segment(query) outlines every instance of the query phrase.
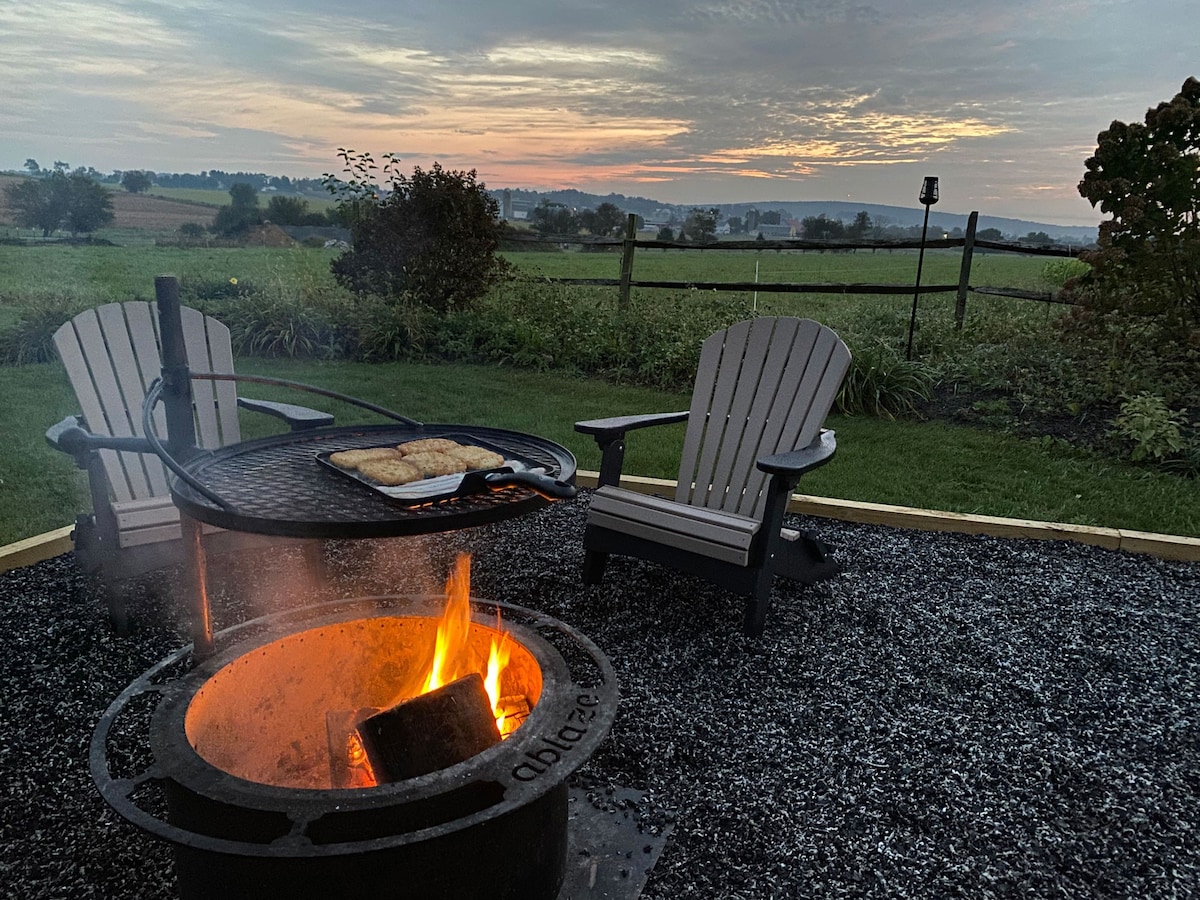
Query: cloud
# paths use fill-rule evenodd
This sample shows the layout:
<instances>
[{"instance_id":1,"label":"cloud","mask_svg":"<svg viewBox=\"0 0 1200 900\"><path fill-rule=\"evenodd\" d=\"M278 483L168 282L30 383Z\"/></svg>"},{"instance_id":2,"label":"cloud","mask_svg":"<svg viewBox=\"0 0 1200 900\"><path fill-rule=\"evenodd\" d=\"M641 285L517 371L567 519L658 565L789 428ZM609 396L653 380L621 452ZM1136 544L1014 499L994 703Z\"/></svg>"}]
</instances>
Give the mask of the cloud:
<instances>
[{"instance_id":1,"label":"cloud","mask_svg":"<svg viewBox=\"0 0 1200 900\"><path fill-rule=\"evenodd\" d=\"M879 203L908 198L915 174L939 166L945 195L984 199L1009 206L989 213L1032 216L1028 203L1066 218L1096 219L1073 191L1097 132L1113 118L1139 119L1147 107L1172 95L1195 64L1190 15L1182 0L1011 0L1004 4L929 4L906 0L659 0L519 0L397 5L389 0L347 0L336 7L310 0L234 3L229 0L47 0L36 8L0 7L0 76L7 86L0 164L17 165L28 155L67 155L101 168L241 167L256 159L264 170L309 175L333 168L337 146L403 151L407 160L480 168L491 182L525 186L586 185L608 191L651 182L682 203L700 192L757 200L783 187L804 198L858 195L868 185Z\"/></svg>"}]
</instances>

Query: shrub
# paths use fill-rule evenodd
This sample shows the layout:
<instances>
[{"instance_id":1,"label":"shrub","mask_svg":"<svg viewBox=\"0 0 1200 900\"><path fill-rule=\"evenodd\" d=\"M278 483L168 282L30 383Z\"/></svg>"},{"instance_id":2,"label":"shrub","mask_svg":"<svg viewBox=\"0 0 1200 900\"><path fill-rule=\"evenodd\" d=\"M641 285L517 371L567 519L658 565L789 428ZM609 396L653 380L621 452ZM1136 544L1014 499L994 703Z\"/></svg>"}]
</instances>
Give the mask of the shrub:
<instances>
[{"instance_id":1,"label":"shrub","mask_svg":"<svg viewBox=\"0 0 1200 900\"><path fill-rule=\"evenodd\" d=\"M357 359L369 362L385 362L420 359L424 356L426 335L425 310L404 296L388 303L377 297L365 297L344 305L341 326L344 336L342 343L348 354Z\"/></svg>"},{"instance_id":2,"label":"shrub","mask_svg":"<svg viewBox=\"0 0 1200 900\"><path fill-rule=\"evenodd\" d=\"M27 305L22 309L18 321L11 327L0 333L0 363L7 365L21 365L50 362L57 358L53 342L53 333L84 306L76 299L59 296L50 296L27 301Z\"/></svg>"},{"instance_id":3,"label":"shrub","mask_svg":"<svg viewBox=\"0 0 1200 900\"><path fill-rule=\"evenodd\" d=\"M1187 424L1186 411L1172 411L1161 397L1150 393L1142 393L1126 399L1121 405L1119 414L1112 422L1115 433L1132 446L1130 457L1133 461L1151 460L1159 462L1182 453L1186 445L1182 430Z\"/></svg>"},{"instance_id":4,"label":"shrub","mask_svg":"<svg viewBox=\"0 0 1200 900\"><path fill-rule=\"evenodd\" d=\"M380 199L381 188L374 183L372 157L342 150L349 181L326 175L326 182L351 222L352 248L330 263L337 282L360 293L372 293L385 298L406 295L438 312L471 307L508 272L508 262L496 255L503 230L497 202L476 179L476 172L445 170L436 161L428 172L415 166L411 178L396 170L394 157L388 156L383 169L385 195Z\"/></svg>"},{"instance_id":5,"label":"shrub","mask_svg":"<svg viewBox=\"0 0 1200 900\"><path fill-rule=\"evenodd\" d=\"M880 342L866 349L854 352L851 365L837 398L835 408L846 415L865 415L889 419L916 413L920 403L931 397L933 378L928 369L921 363L904 359L898 353Z\"/></svg>"},{"instance_id":6,"label":"shrub","mask_svg":"<svg viewBox=\"0 0 1200 900\"><path fill-rule=\"evenodd\" d=\"M268 357L290 357L329 358L337 355L340 349L333 320L327 311L298 298L260 294L252 297L246 296L226 308L220 317L230 328L235 353Z\"/></svg>"},{"instance_id":7,"label":"shrub","mask_svg":"<svg viewBox=\"0 0 1200 900\"><path fill-rule=\"evenodd\" d=\"M1094 289L1082 297L1097 309L1158 318L1171 329L1187 332L1200 326L1200 227L1196 215L1198 196L1196 156L1200 151L1200 80L1188 78L1174 98L1147 111L1143 123L1115 121L1098 135L1096 153L1085 162L1086 171L1078 187L1080 195L1112 217L1101 224L1097 251L1086 257L1095 267Z\"/></svg>"}]
</instances>

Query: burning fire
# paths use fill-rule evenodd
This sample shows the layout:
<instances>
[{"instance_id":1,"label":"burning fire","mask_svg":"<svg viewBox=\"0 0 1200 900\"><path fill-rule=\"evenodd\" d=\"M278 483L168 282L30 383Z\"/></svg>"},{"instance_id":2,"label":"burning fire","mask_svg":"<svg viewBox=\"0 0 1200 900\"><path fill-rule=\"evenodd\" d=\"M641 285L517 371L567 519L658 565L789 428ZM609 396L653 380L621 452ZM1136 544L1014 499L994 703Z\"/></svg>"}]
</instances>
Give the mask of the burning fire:
<instances>
[{"instance_id":1,"label":"burning fire","mask_svg":"<svg viewBox=\"0 0 1200 900\"><path fill-rule=\"evenodd\" d=\"M512 653L512 642L497 613L496 634L491 639L486 661L482 657L481 641L471 642L472 627L470 601L470 554L459 554L446 583L446 603L438 623L432 656L424 671L415 671L387 708L393 707L414 697L429 693L477 672L483 679L485 691L501 738L506 738L513 733L530 713L530 702L525 696L502 696L502 679ZM357 728L350 724L344 750L339 754L347 779L342 786L363 787L378 784Z\"/></svg>"},{"instance_id":2,"label":"burning fire","mask_svg":"<svg viewBox=\"0 0 1200 900\"><path fill-rule=\"evenodd\" d=\"M501 678L510 658L509 640L497 613L497 630L502 636L492 639L486 667L469 650L469 639L472 628L470 606L470 554L463 553L459 554L445 585L446 603L437 628L433 657L418 694L427 693L475 672L483 676L486 690L502 737L507 737L521 722L513 715L529 711L522 698L510 698L501 696Z\"/></svg>"}]
</instances>

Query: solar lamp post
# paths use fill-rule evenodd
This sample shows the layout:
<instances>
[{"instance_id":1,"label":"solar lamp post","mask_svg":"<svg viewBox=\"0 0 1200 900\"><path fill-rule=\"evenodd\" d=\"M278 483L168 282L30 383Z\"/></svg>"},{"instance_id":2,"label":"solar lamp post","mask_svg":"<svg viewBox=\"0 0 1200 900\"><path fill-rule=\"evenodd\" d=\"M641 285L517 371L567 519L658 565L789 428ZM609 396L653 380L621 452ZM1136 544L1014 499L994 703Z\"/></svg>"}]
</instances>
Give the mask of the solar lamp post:
<instances>
[{"instance_id":1,"label":"solar lamp post","mask_svg":"<svg viewBox=\"0 0 1200 900\"><path fill-rule=\"evenodd\" d=\"M939 187L938 178L933 176L925 176L918 199L925 207L924 219L919 252L917 273L909 327L906 354L906 359L911 361L914 330L918 304L919 293L930 207L938 202L939 196Z\"/></svg>"}]
</instances>

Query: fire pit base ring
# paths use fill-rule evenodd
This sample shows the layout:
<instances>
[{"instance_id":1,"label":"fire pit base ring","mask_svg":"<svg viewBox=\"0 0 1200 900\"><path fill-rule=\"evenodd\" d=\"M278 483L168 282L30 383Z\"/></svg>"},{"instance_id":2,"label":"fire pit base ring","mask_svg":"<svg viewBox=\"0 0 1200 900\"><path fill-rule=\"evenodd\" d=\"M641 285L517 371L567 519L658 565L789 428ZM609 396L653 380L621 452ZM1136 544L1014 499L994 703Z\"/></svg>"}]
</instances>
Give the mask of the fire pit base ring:
<instances>
[{"instance_id":1,"label":"fire pit base ring","mask_svg":"<svg viewBox=\"0 0 1200 900\"><path fill-rule=\"evenodd\" d=\"M358 789L293 788L250 781L215 766L198 753L184 726L190 704L227 670L305 644L311 649L329 634L392 627L392 619L433 616L440 597L375 597L329 603L245 623L220 635L222 650L173 681L172 674L188 663L190 647L168 657L131 684L106 711L93 735L90 758L93 777L106 801L134 825L173 844L181 898L324 897L364 892L363 896L555 899L565 876L568 839L568 776L582 764L607 733L616 712L616 680L610 664L594 644L561 622L520 607L471 600L473 621L485 628L494 625L497 607L512 638L535 657L541 672L540 697L525 723L505 741L456 766L405 781ZM160 697L139 748L127 749L130 709L144 696ZM153 760L130 777L113 777L112 768L132 757Z\"/></svg>"}]
</instances>

